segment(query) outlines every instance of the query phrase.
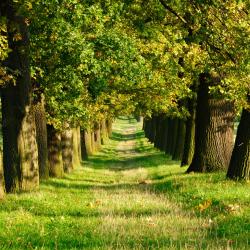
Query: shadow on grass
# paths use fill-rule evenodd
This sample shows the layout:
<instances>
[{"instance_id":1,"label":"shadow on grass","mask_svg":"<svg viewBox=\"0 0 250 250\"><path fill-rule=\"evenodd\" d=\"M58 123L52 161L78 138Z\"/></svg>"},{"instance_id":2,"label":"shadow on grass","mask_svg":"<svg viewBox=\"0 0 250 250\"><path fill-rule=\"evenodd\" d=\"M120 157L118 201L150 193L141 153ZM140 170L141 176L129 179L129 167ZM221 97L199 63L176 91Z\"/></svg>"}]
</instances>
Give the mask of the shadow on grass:
<instances>
[{"instance_id":1,"label":"shadow on grass","mask_svg":"<svg viewBox=\"0 0 250 250\"><path fill-rule=\"evenodd\" d=\"M169 165L169 166L178 164L178 162L173 161L169 159L164 155L160 152L149 155L137 156L139 155L132 156L128 158L114 159L110 158L106 158L102 156L96 156L88 161L88 164L94 169L105 169L115 171L119 171L135 169L140 168L155 168L161 165ZM129 153L130 149L126 151Z\"/></svg>"},{"instance_id":2,"label":"shadow on grass","mask_svg":"<svg viewBox=\"0 0 250 250\"><path fill-rule=\"evenodd\" d=\"M134 133L128 134L123 134L113 131L112 134L111 139L115 141L125 141L137 139L144 138L144 132L142 131L138 131Z\"/></svg>"}]
</instances>

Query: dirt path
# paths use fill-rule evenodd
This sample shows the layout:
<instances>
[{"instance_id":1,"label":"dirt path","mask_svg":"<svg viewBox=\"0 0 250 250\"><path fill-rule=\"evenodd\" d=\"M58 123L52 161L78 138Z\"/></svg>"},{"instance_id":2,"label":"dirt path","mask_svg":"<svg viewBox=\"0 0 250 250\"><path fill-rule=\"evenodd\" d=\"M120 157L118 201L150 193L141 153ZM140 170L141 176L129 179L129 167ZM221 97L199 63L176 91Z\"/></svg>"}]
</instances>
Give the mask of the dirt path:
<instances>
[{"instance_id":1,"label":"dirt path","mask_svg":"<svg viewBox=\"0 0 250 250\"><path fill-rule=\"evenodd\" d=\"M116 150L120 153L120 157L125 158L127 158L132 156L136 154L135 147L136 147L136 143L135 138L136 140L135 131L136 133L136 128L135 126L131 126L131 127L124 130L121 135L125 138L128 138L118 143Z\"/></svg>"}]
</instances>

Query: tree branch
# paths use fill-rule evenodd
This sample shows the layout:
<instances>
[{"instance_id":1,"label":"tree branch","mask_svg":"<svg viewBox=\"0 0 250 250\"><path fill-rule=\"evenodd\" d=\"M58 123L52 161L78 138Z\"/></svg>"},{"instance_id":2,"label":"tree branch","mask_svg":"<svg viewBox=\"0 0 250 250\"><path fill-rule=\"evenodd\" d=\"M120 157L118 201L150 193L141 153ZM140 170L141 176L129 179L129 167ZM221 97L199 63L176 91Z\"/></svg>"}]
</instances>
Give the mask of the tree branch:
<instances>
[{"instance_id":1,"label":"tree branch","mask_svg":"<svg viewBox=\"0 0 250 250\"><path fill-rule=\"evenodd\" d=\"M160 2L164 7L164 8L170 12L183 22L183 23L188 24L188 22L174 10L163 1L165 0L159 0Z\"/></svg>"}]
</instances>

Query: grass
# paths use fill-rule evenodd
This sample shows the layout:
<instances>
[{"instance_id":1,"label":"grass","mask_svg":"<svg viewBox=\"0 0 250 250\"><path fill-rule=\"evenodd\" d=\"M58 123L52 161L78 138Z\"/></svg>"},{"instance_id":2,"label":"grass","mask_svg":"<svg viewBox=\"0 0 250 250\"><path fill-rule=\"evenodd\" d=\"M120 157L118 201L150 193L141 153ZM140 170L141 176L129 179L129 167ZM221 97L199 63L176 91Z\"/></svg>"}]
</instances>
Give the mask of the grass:
<instances>
[{"instance_id":1,"label":"grass","mask_svg":"<svg viewBox=\"0 0 250 250\"><path fill-rule=\"evenodd\" d=\"M179 163L169 160L167 156L152 147L143 136L141 125L133 120L122 117L115 124L113 137L100 153L90 158L88 162L84 162L82 167L61 179L52 179L42 182L40 190L34 192L8 195L4 201L0 203L0 249L166 249L250 249L250 200L249 183L238 183L226 180L224 173L208 174L185 174L185 168L180 168Z\"/></svg>"}]
</instances>

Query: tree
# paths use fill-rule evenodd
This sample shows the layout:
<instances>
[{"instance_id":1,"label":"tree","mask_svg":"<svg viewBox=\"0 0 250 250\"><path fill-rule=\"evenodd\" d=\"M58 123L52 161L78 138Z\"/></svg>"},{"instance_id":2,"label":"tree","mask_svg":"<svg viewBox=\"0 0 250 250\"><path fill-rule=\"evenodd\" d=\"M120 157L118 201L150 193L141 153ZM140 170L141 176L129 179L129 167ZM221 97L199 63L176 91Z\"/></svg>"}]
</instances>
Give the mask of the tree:
<instances>
[{"instance_id":1,"label":"tree","mask_svg":"<svg viewBox=\"0 0 250 250\"><path fill-rule=\"evenodd\" d=\"M29 38L26 18L18 13L14 2L10 1L4 1L1 5L1 11L7 19L7 34L9 47L11 51L8 55L6 66L12 72L17 72L17 75L15 79L15 84L10 84L2 89L2 105L3 127L3 158L5 185L7 192L13 192L21 190L30 190L38 187L39 183L38 160L38 156L36 140L35 123L33 114L32 99L32 90L30 74L29 51Z\"/></svg>"},{"instance_id":2,"label":"tree","mask_svg":"<svg viewBox=\"0 0 250 250\"><path fill-rule=\"evenodd\" d=\"M250 113L248 109L243 109L240 121L238 128L234 147L227 174L227 177L231 179L240 180L249 180L250 178L250 125L249 127L250 121ZM248 100L250 99L248 94Z\"/></svg>"}]
</instances>

